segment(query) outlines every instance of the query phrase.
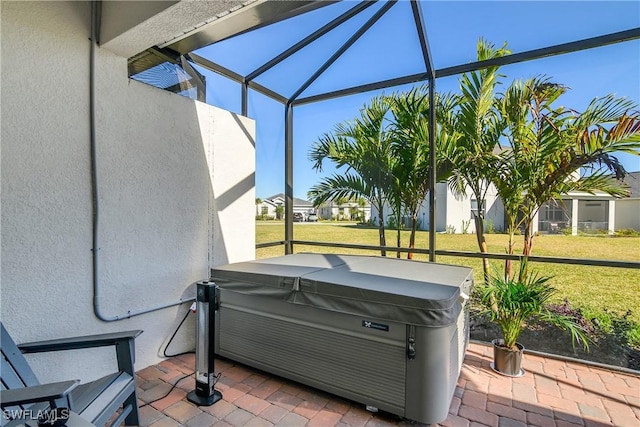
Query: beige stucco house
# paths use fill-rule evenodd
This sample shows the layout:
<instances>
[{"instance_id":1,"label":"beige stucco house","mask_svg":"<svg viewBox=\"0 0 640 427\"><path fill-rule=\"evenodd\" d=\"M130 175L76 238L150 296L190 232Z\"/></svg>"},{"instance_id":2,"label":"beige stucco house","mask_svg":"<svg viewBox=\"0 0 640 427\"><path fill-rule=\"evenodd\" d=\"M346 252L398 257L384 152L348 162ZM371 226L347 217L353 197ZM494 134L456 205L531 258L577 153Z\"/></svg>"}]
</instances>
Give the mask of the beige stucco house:
<instances>
[{"instance_id":1,"label":"beige stucco house","mask_svg":"<svg viewBox=\"0 0 640 427\"><path fill-rule=\"evenodd\" d=\"M145 2L1 1L0 6L1 27L1 247L0 318L17 342L136 329L145 331L136 341L136 370L158 362L166 341L190 307L196 281L208 279L211 266L255 258L254 210L255 206L255 126L253 120L128 78L128 59L151 47L186 38L194 30L207 26L226 36L255 25L256 7L264 7L265 2L226 1L222 2L160 1ZM87 352L54 353L33 358L32 365L42 382L76 378L89 381L107 373L115 363L112 349L94 349ZM189 318L174 340L170 352L190 351L194 346L194 321ZM278 5L279 10L297 5L293 2ZM100 16L91 6L101 4Z\"/></svg>"}]
</instances>

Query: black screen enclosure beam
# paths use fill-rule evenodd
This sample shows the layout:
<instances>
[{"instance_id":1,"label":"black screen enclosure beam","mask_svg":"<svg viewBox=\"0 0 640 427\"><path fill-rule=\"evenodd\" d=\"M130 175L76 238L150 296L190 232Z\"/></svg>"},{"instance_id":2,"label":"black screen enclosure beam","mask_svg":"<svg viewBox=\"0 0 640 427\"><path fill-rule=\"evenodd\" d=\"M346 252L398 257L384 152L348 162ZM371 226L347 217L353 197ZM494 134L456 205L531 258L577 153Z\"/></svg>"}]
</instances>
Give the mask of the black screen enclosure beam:
<instances>
[{"instance_id":1,"label":"black screen enclosure beam","mask_svg":"<svg viewBox=\"0 0 640 427\"><path fill-rule=\"evenodd\" d=\"M307 80L288 98L254 81L256 77L267 71L372 5L375 1L363 1L323 26L250 73L244 76L193 53L188 54L188 59L195 63L241 84L242 94L242 114L246 116L248 112L248 89L250 88L283 104L285 109L285 254L293 254L293 107L306 104L403 85L427 81L429 88L429 131L430 153L429 224L429 261L435 261L436 250L435 241L435 213L436 209L435 184L435 84L437 78L457 75L493 66L501 66L595 48L640 38L640 27L604 35L522 52L484 61L479 61L438 69L434 69L423 16L419 0L411 0L411 6L426 72L413 74L299 98L301 94L339 58L395 4L398 0L389 0Z\"/></svg>"},{"instance_id":2,"label":"black screen enclosure beam","mask_svg":"<svg viewBox=\"0 0 640 427\"><path fill-rule=\"evenodd\" d=\"M285 254L292 254L293 252L293 201L293 107L289 101L285 106L285 243Z\"/></svg>"},{"instance_id":3,"label":"black screen enclosure beam","mask_svg":"<svg viewBox=\"0 0 640 427\"><path fill-rule=\"evenodd\" d=\"M341 15L317 30L258 68L246 76L247 81L251 81L300 50L307 46L316 40L375 3L365 1L358 4Z\"/></svg>"},{"instance_id":4,"label":"black screen enclosure beam","mask_svg":"<svg viewBox=\"0 0 640 427\"><path fill-rule=\"evenodd\" d=\"M416 0L411 0L411 5L415 23L428 76L429 94L429 127L428 131L429 145L429 262L436 262L435 242L436 224L436 156L435 131L436 126L435 103L435 86L436 78L423 15L420 3Z\"/></svg>"},{"instance_id":5,"label":"black screen enclosure beam","mask_svg":"<svg viewBox=\"0 0 640 427\"><path fill-rule=\"evenodd\" d=\"M280 94L255 82L246 82L245 77L223 66L198 55L193 53L187 55L189 60L202 67L232 80L242 85L246 85L260 93L277 101L283 104L287 102L287 98Z\"/></svg>"},{"instance_id":6,"label":"black screen enclosure beam","mask_svg":"<svg viewBox=\"0 0 640 427\"><path fill-rule=\"evenodd\" d=\"M384 5L350 38L323 64L320 67L309 79L302 84L290 98L290 102L294 100L305 90L322 74L345 52L372 26L395 4L397 0L391 0Z\"/></svg>"},{"instance_id":7,"label":"black screen enclosure beam","mask_svg":"<svg viewBox=\"0 0 640 427\"><path fill-rule=\"evenodd\" d=\"M478 70L489 67L507 65L568 53L600 47L612 44L634 40L640 38L640 27L628 30L605 35L528 51L483 61L479 61L435 70L435 78L441 78ZM424 72L385 80L338 90L321 94L313 95L295 100L293 105L300 105L320 101L398 86L425 81L429 79L429 72Z\"/></svg>"}]
</instances>

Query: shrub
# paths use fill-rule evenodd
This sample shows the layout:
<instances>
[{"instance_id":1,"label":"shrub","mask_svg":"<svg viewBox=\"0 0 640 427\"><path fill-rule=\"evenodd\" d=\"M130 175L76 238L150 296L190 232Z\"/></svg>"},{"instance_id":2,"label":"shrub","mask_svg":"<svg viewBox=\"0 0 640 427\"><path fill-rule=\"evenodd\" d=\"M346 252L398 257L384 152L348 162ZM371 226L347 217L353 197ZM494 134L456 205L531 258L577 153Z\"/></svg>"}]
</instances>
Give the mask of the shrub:
<instances>
[{"instance_id":1,"label":"shrub","mask_svg":"<svg viewBox=\"0 0 640 427\"><path fill-rule=\"evenodd\" d=\"M640 348L640 324L630 319L632 313L631 309L622 315L604 308L604 310L588 314L593 316L590 321L599 332L617 337L621 340L622 343L635 348Z\"/></svg>"},{"instance_id":2,"label":"shrub","mask_svg":"<svg viewBox=\"0 0 640 427\"><path fill-rule=\"evenodd\" d=\"M620 229L615 231L615 235L618 236L625 237L629 237L640 236L640 232L633 229Z\"/></svg>"},{"instance_id":3,"label":"shrub","mask_svg":"<svg viewBox=\"0 0 640 427\"><path fill-rule=\"evenodd\" d=\"M276 217L266 214L261 214L256 216L256 220L265 221L274 220L275 218Z\"/></svg>"},{"instance_id":4,"label":"shrub","mask_svg":"<svg viewBox=\"0 0 640 427\"><path fill-rule=\"evenodd\" d=\"M593 334L595 330L593 322L583 315L582 309L576 309L572 308L567 298L564 298L563 303L559 304L549 304L548 306L549 310L559 315L568 317L573 319L575 323L579 325L583 330L589 334Z\"/></svg>"},{"instance_id":5,"label":"shrub","mask_svg":"<svg viewBox=\"0 0 640 427\"><path fill-rule=\"evenodd\" d=\"M519 272L512 277L506 278L500 274L493 274L487 282L477 287L475 292L483 309L482 314L488 316L491 321L499 326L504 339L504 346L515 349L517 339L529 322L542 322L554 325L570 332L574 346L577 341L588 351L588 337L587 332L579 320L573 316L553 310L549 301L557 291L547 283L553 278L549 276L540 276L529 268L526 259L521 262Z\"/></svg>"},{"instance_id":6,"label":"shrub","mask_svg":"<svg viewBox=\"0 0 640 427\"><path fill-rule=\"evenodd\" d=\"M390 229L398 229L398 223L397 219L395 215L391 215L387 217L387 227ZM402 223L400 223L400 228L401 230L404 229L404 224Z\"/></svg>"},{"instance_id":7,"label":"shrub","mask_svg":"<svg viewBox=\"0 0 640 427\"><path fill-rule=\"evenodd\" d=\"M489 219L484 221L484 225L485 233L488 234L494 234L496 230L495 231L495 226L493 220Z\"/></svg>"}]
</instances>

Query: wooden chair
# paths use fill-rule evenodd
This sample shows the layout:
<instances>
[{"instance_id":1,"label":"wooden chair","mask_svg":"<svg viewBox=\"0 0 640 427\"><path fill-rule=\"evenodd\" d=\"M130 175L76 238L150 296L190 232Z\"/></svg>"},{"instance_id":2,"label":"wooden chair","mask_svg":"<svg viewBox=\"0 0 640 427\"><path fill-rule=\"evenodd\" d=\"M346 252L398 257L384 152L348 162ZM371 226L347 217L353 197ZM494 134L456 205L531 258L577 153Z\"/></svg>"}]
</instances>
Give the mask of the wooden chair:
<instances>
[{"instance_id":1,"label":"wooden chair","mask_svg":"<svg viewBox=\"0 0 640 427\"><path fill-rule=\"evenodd\" d=\"M2 356L0 370L2 389L0 393L0 404L3 410L3 424L7 422L7 415L29 409L31 414L57 407L66 407L94 425L104 426L121 407L121 412L111 425L119 425L124 421L126 425L139 425L134 368L135 353L134 340L142 332L140 330L44 341L18 345L17 346L1 322L1 330L0 344ZM23 354L101 347L115 346L118 367L118 371L92 382L78 385L77 380L41 385L29 365Z\"/></svg>"}]
</instances>

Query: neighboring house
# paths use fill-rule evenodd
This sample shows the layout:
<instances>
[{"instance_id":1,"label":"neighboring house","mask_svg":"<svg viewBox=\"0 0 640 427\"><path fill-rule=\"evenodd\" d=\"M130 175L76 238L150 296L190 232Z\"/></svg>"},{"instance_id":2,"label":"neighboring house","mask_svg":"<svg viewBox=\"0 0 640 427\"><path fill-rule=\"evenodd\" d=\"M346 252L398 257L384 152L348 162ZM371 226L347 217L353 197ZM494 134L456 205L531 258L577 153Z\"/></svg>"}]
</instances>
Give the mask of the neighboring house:
<instances>
[{"instance_id":1,"label":"neighboring house","mask_svg":"<svg viewBox=\"0 0 640 427\"><path fill-rule=\"evenodd\" d=\"M616 200L615 207L615 230L626 229L632 229L640 232L640 171L638 171L629 173L625 179L625 183L630 187L630 197Z\"/></svg>"},{"instance_id":2,"label":"neighboring house","mask_svg":"<svg viewBox=\"0 0 640 427\"><path fill-rule=\"evenodd\" d=\"M261 203L256 205L256 209L257 215L264 215L268 218L273 219L277 219L277 209L280 205L283 209L285 205L285 196L282 192L264 199L261 199ZM311 202L293 197L293 213L301 213L305 221L309 214L316 212Z\"/></svg>"},{"instance_id":3,"label":"neighboring house","mask_svg":"<svg viewBox=\"0 0 640 427\"><path fill-rule=\"evenodd\" d=\"M322 205L318 209L318 215L321 219L330 220L354 220L363 216L364 216L364 222L368 221L371 217L371 207L367 202L364 206L360 206L357 202L350 201L340 204L332 202L328 202Z\"/></svg>"},{"instance_id":4,"label":"neighboring house","mask_svg":"<svg viewBox=\"0 0 640 427\"><path fill-rule=\"evenodd\" d=\"M633 172L628 174L625 180L631 191L630 197L618 199L601 192L591 194L580 192L570 192L561 198L544 204L539 210L534 220L533 231L543 233L566 233L576 235L580 232L594 232L605 231L612 235L615 230L624 229L640 230L640 172ZM469 191L466 197L456 197L445 183L437 183L436 188L436 232L467 233L475 233L474 213L480 207ZM505 216L504 207L493 186L490 186L486 196L484 209L485 219L485 231L491 227L496 231L505 231ZM429 230L429 203L427 197L418 215L418 229ZM385 223L389 224L389 218L394 215L387 205L384 212ZM405 228L410 227L410 218L402 218ZM379 215L374 208L372 215L374 219Z\"/></svg>"},{"instance_id":5,"label":"neighboring house","mask_svg":"<svg viewBox=\"0 0 640 427\"><path fill-rule=\"evenodd\" d=\"M630 196L618 199L602 192L592 194L577 192L570 192L560 200L547 203L541 207L539 211L536 231L543 233L563 232L564 229L571 228L571 234L575 235L579 232L600 232L605 231L611 234L620 229L632 229L640 231L640 171L628 173L624 181L630 190Z\"/></svg>"},{"instance_id":6,"label":"neighboring house","mask_svg":"<svg viewBox=\"0 0 640 427\"><path fill-rule=\"evenodd\" d=\"M256 216L265 219L275 219L277 215L277 211L276 210L278 205L270 200L262 199L261 202L256 204Z\"/></svg>"},{"instance_id":7,"label":"neighboring house","mask_svg":"<svg viewBox=\"0 0 640 427\"><path fill-rule=\"evenodd\" d=\"M453 194L446 183L437 183L436 188L436 232L465 233L475 233L475 227L473 219L473 212L479 208L478 202L470 197L458 197ZM485 217L485 223L491 222L496 231L504 230L504 208L496 193L495 189L492 185L487 192L484 209ZM418 213L418 229L429 230L429 203L427 197ZM393 211L387 204L384 208L385 224L393 223ZM411 228L411 217L403 216L402 223L405 228ZM371 214L375 222L378 217L377 209L373 208Z\"/></svg>"}]
</instances>

